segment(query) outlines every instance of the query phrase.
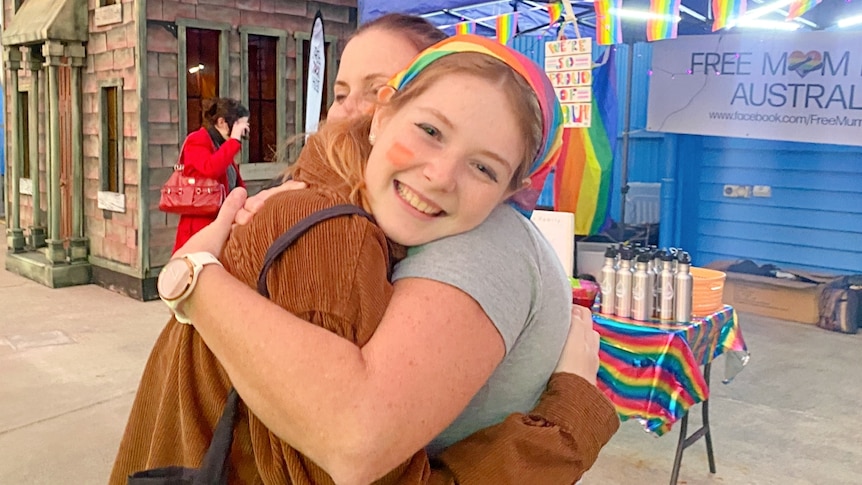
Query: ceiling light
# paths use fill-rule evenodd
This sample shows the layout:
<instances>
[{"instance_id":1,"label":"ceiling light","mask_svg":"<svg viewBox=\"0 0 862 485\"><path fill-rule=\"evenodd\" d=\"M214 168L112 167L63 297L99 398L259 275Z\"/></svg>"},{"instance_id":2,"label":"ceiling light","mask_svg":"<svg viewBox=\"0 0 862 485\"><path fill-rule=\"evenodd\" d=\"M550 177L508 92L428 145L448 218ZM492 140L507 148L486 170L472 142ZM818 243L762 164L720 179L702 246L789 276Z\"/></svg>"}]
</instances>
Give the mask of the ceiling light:
<instances>
[{"instance_id":1,"label":"ceiling light","mask_svg":"<svg viewBox=\"0 0 862 485\"><path fill-rule=\"evenodd\" d=\"M752 28L778 30L793 31L800 28L800 24L794 22L754 19L747 19L743 17L737 20L737 22L731 25L731 27L744 28Z\"/></svg>"},{"instance_id":2,"label":"ceiling light","mask_svg":"<svg viewBox=\"0 0 862 485\"><path fill-rule=\"evenodd\" d=\"M838 27L843 28L856 25L862 23L862 15L858 15L856 16L849 17L841 19L837 23Z\"/></svg>"},{"instance_id":3,"label":"ceiling light","mask_svg":"<svg viewBox=\"0 0 862 485\"><path fill-rule=\"evenodd\" d=\"M608 11L621 17L640 20L666 20L676 22L680 21L682 17L673 15L659 14L648 11L612 8Z\"/></svg>"},{"instance_id":4,"label":"ceiling light","mask_svg":"<svg viewBox=\"0 0 862 485\"><path fill-rule=\"evenodd\" d=\"M203 64L199 64L196 66L194 66L188 69L188 71L190 74L194 74L205 69Z\"/></svg>"},{"instance_id":5,"label":"ceiling light","mask_svg":"<svg viewBox=\"0 0 862 485\"><path fill-rule=\"evenodd\" d=\"M790 5L795 0L778 0L774 2L748 11L740 18L749 19L754 19L759 18L767 14Z\"/></svg>"}]
</instances>

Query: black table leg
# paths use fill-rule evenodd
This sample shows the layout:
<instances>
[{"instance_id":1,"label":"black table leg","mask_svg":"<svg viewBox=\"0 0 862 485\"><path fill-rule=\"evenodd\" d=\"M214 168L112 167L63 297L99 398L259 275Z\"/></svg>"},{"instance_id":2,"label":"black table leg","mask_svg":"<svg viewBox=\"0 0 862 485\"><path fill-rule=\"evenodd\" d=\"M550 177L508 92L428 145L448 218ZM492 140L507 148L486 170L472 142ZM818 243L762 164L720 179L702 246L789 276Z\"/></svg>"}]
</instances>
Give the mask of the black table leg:
<instances>
[{"instance_id":1,"label":"black table leg","mask_svg":"<svg viewBox=\"0 0 862 485\"><path fill-rule=\"evenodd\" d=\"M703 422L702 426L690 436L687 435L688 421L689 416L688 412L680 419L680 433L671 476L670 485L676 485L678 480L680 466L684 450L703 437L705 438L710 473L715 474L716 472L708 415L708 399L701 403ZM704 366L703 374L706 384L709 386L711 362Z\"/></svg>"},{"instance_id":2,"label":"black table leg","mask_svg":"<svg viewBox=\"0 0 862 485\"><path fill-rule=\"evenodd\" d=\"M702 403L702 413L703 427L705 430L705 440L706 444L708 461L710 473L715 474L716 470L711 437L711 429L709 424L708 409L708 399ZM710 383L710 370L711 364L704 365L704 378L708 387Z\"/></svg>"},{"instance_id":3,"label":"black table leg","mask_svg":"<svg viewBox=\"0 0 862 485\"><path fill-rule=\"evenodd\" d=\"M679 431L680 431L678 443L677 447L670 481L670 485L676 485L677 483L683 452L686 446L685 444L687 432L688 416L688 412L681 418Z\"/></svg>"}]
</instances>

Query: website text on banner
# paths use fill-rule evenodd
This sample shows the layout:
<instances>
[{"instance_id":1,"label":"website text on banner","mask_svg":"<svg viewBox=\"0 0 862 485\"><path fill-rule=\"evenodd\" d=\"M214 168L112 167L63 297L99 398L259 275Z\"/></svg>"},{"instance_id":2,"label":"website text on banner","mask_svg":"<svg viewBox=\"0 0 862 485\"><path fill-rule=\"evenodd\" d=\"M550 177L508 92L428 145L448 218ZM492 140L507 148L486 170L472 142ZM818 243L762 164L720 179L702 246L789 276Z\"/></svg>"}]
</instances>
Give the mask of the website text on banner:
<instances>
[{"instance_id":1,"label":"website text on banner","mask_svg":"<svg viewBox=\"0 0 862 485\"><path fill-rule=\"evenodd\" d=\"M649 131L795 141L862 146L862 32L797 32L792 34L687 36L654 44L649 83L649 98L647 127Z\"/></svg>"}]
</instances>

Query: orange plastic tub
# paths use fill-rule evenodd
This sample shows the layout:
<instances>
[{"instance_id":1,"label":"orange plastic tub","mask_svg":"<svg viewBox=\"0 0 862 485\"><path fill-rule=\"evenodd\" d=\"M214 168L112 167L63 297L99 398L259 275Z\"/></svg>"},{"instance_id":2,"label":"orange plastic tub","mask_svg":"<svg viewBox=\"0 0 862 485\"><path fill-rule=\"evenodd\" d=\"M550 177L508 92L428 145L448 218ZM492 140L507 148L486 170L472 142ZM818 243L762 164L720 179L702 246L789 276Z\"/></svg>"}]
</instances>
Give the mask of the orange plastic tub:
<instances>
[{"instance_id":1,"label":"orange plastic tub","mask_svg":"<svg viewBox=\"0 0 862 485\"><path fill-rule=\"evenodd\" d=\"M693 280L692 301L692 316L705 317L721 309L723 305L723 291L726 274L720 271L698 267L690 267Z\"/></svg>"}]
</instances>

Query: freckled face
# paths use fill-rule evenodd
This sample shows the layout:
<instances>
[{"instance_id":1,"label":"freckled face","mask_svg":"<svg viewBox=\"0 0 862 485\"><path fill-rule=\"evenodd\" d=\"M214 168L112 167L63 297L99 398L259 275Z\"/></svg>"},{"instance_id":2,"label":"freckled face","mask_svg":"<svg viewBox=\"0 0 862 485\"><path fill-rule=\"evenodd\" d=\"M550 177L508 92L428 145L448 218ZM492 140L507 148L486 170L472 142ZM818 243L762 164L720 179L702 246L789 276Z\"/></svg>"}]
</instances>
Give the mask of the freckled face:
<instances>
[{"instance_id":1,"label":"freckled face","mask_svg":"<svg viewBox=\"0 0 862 485\"><path fill-rule=\"evenodd\" d=\"M518 127L514 109L501 87L471 75L450 75L396 110L384 107L378 110L371 126L376 138L365 172L366 194L375 218L388 237L402 245L413 246L470 230L479 225L496 206L511 195L509 184L524 150L523 135Z\"/></svg>"}]
</instances>

